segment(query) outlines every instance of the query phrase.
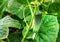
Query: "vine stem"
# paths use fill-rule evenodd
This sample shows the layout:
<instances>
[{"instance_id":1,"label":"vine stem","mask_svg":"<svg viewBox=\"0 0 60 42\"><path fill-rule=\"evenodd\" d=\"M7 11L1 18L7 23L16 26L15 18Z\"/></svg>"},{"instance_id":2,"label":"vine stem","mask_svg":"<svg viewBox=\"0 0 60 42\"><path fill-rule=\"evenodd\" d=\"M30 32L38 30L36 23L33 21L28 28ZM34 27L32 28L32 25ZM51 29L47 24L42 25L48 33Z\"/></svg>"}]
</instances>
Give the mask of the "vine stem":
<instances>
[{"instance_id":1,"label":"vine stem","mask_svg":"<svg viewBox=\"0 0 60 42\"><path fill-rule=\"evenodd\" d=\"M24 40L29 30L29 26L25 19L25 17L24 13L26 6L23 11L23 14L24 20L26 24L27 31L26 31L24 36L23 37L22 41L20 42L24 42Z\"/></svg>"},{"instance_id":2,"label":"vine stem","mask_svg":"<svg viewBox=\"0 0 60 42\"><path fill-rule=\"evenodd\" d=\"M28 6L29 6L31 12L32 18L29 25L27 24L26 28L27 28L27 31L25 32L25 34L22 39L21 42L24 42L25 39L30 29L30 27L32 27L32 22L34 18L34 16L36 11L36 6L33 13L33 11L30 4L29 1L27 0ZM37 3L37 0L34 2ZM35 5L35 4L34 4ZM38 6L38 5L37 6ZM25 20L25 19L24 19ZM26 22L26 21L25 22Z\"/></svg>"},{"instance_id":3,"label":"vine stem","mask_svg":"<svg viewBox=\"0 0 60 42\"><path fill-rule=\"evenodd\" d=\"M31 23L33 20L34 14L30 5L28 1L28 0L27 1L28 5L30 9L32 17L32 19L30 23L30 26L27 26L27 31L26 31L24 36L23 37L21 42L24 42L24 38L25 39L27 34L28 34L31 24ZM36 12L36 7L35 10Z\"/></svg>"},{"instance_id":4,"label":"vine stem","mask_svg":"<svg viewBox=\"0 0 60 42\"><path fill-rule=\"evenodd\" d=\"M26 27L27 29L27 31L26 31L24 36L23 37L21 42L24 42L25 39L27 34L28 34L30 26L27 25ZM27 1L27 2L31 12L32 17L33 16L33 12L29 3L28 0ZM27 21L25 20L24 18L25 22ZM23 14L24 14L24 13L23 12ZM30 24L31 26L31 23Z\"/></svg>"},{"instance_id":5,"label":"vine stem","mask_svg":"<svg viewBox=\"0 0 60 42\"><path fill-rule=\"evenodd\" d=\"M25 39L27 34L28 34L29 28L27 26L27 31L26 31L24 36L23 37L21 42L24 42Z\"/></svg>"}]
</instances>

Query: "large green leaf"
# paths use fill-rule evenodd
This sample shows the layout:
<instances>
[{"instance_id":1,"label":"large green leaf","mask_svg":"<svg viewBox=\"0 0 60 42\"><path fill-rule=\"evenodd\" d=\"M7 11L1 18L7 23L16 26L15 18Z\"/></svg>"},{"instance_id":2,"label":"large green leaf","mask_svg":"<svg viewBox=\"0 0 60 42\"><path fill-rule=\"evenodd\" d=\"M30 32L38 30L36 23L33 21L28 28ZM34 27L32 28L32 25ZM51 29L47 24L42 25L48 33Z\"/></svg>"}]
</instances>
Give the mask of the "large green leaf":
<instances>
[{"instance_id":1,"label":"large green leaf","mask_svg":"<svg viewBox=\"0 0 60 42\"><path fill-rule=\"evenodd\" d=\"M56 41L59 29L59 25L57 19L57 17L52 15L43 15L41 20L38 19L40 21L37 21L37 19L39 17L35 17L36 21L37 24L33 25L37 27L32 29L34 30L32 31L30 30L27 35L26 38L27 39L32 39L32 41L30 42L55 42ZM26 29L25 27L22 33L23 33L23 37L24 36L26 31L27 31L27 27ZM36 31L37 28L37 33ZM39 29L38 27L39 25ZM25 39L25 41L26 41L26 40ZM27 42L28 42L28 41L27 40Z\"/></svg>"},{"instance_id":2,"label":"large green leaf","mask_svg":"<svg viewBox=\"0 0 60 42\"><path fill-rule=\"evenodd\" d=\"M8 27L14 27L20 29L21 29L21 25L18 21L13 19L9 16L8 16L4 17L4 18L0 20L0 39L4 39L7 38L8 34L9 34L9 30Z\"/></svg>"},{"instance_id":3,"label":"large green leaf","mask_svg":"<svg viewBox=\"0 0 60 42\"><path fill-rule=\"evenodd\" d=\"M55 16L52 16L52 15L43 15L42 19L41 19L41 22L40 22L40 29L39 29L39 32L36 33L36 35L38 35L37 37L35 37L36 42L39 41L39 42L55 42L56 41L57 35L59 30L59 24L58 24L57 18ZM37 38L39 36L40 38ZM33 28L34 29L34 28ZM36 39L37 38L37 39ZM38 39L38 40L37 40Z\"/></svg>"},{"instance_id":4,"label":"large green leaf","mask_svg":"<svg viewBox=\"0 0 60 42\"><path fill-rule=\"evenodd\" d=\"M9 27L14 27L20 29L22 28L20 28L21 26L21 25L18 21L13 19L9 16L8 16L4 17L4 18L0 20L0 23Z\"/></svg>"},{"instance_id":5,"label":"large green leaf","mask_svg":"<svg viewBox=\"0 0 60 42\"><path fill-rule=\"evenodd\" d=\"M12 14L17 16L22 19L23 17L23 11L24 7L23 9L24 6L19 4L16 0L9 0L8 3L7 7L7 11Z\"/></svg>"},{"instance_id":6,"label":"large green leaf","mask_svg":"<svg viewBox=\"0 0 60 42\"><path fill-rule=\"evenodd\" d=\"M4 39L7 38L8 34L9 34L9 30L7 26L5 25L1 25L0 23L0 39Z\"/></svg>"},{"instance_id":7,"label":"large green leaf","mask_svg":"<svg viewBox=\"0 0 60 42\"><path fill-rule=\"evenodd\" d=\"M17 1L19 0L9 0L8 3L6 11L12 14L13 15L15 15L21 19L23 19L23 9L24 11L25 16L28 14L30 14L30 9L28 7L24 7L24 5L22 5L18 2Z\"/></svg>"}]
</instances>

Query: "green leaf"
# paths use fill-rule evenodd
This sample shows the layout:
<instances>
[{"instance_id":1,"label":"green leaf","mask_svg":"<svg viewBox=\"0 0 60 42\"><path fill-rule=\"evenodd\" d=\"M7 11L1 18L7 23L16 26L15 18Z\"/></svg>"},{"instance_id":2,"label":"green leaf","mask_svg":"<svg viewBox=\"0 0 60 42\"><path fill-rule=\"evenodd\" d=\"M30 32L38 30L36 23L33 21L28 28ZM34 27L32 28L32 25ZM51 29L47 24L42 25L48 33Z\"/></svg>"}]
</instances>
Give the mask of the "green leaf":
<instances>
[{"instance_id":1,"label":"green leaf","mask_svg":"<svg viewBox=\"0 0 60 42\"><path fill-rule=\"evenodd\" d=\"M6 11L12 14L18 16L21 20L23 17L23 12L24 6L20 4L17 2L15 1L17 0L9 0L8 3Z\"/></svg>"},{"instance_id":2,"label":"green leaf","mask_svg":"<svg viewBox=\"0 0 60 42\"><path fill-rule=\"evenodd\" d=\"M53 3L49 6L48 11L50 13L60 13L60 3Z\"/></svg>"},{"instance_id":3,"label":"green leaf","mask_svg":"<svg viewBox=\"0 0 60 42\"><path fill-rule=\"evenodd\" d=\"M7 26L3 25L0 24L0 39L4 39L7 38L8 34L9 34L9 30Z\"/></svg>"},{"instance_id":4,"label":"green leaf","mask_svg":"<svg viewBox=\"0 0 60 42\"><path fill-rule=\"evenodd\" d=\"M58 24L57 18L54 16L53 15L43 15L40 23L40 29L39 29L39 32L37 32L35 35L39 35L37 37L40 36L40 39L38 38L39 40L38 40L39 42L55 42L58 34L58 31L59 31L59 24ZM36 42L37 42L37 39L35 38L36 39ZM34 29L34 28L33 28ZM40 41L39 40L40 40Z\"/></svg>"},{"instance_id":5,"label":"green leaf","mask_svg":"<svg viewBox=\"0 0 60 42\"><path fill-rule=\"evenodd\" d=\"M32 39L33 41L30 42L33 42L36 41L36 42L55 42L57 38L58 32L59 31L59 24L58 24L57 17L52 15L43 15L41 21L39 16L39 19L38 19L39 21L37 22L37 18L38 18L38 16L35 18L36 19L36 23L39 23L37 25L34 25L34 26L37 26L36 28L33 28L33 30L35 30L35 34L34 31L29 31L26 37L26 39ZM27 28L24 28L22 34L23 34L23 37L26 31L27 31ZM37 31L36 31L37 28ZM39 26L38 26L39 25ZM38 27L39 27L39 28Z\"/></svg>"},{"instance_id":6,"label":"green leaf","mask_svg":"<svg viewBox=\"0 0 60 42\"><path fill-rule=\"evenodd\" d=\"M20 28L21 26L21 25L18 21L13 19L9 16L8 16L4 17L4 18L0 20L0 23L7 26L8 27L14 27L20 29L22 28Z\"/></svg>"},{"instance_id":7,"label":"green leaf","mask_svg":"<svg viewBox=\"0 0 60 42\"><path fill-rule=\"evenodd\" d=\"M13 15L15 15L21 19L25 18L23 16L23 11L25 16L26 16L31 13L30 12L30 11L29 7L25 7L25 6L20 4L20 3L15 0L9 0L8 3L6 11L12 14Z\"/></svg>"},{"instance_id":8,"label":"green leaf","mask_svg":"<svg viewBox=\"0 0 60 42\"><path fill-rule=\"evenodd\" d=\"M20 29L21 29L21 25L18 21L13 19L9 16L8 16L4 17L4 18L0 20L0 39L4 39L8 37L9 31L8 27L14 27Z\"/></svg>"},{"instance_id":9,"label":"green leaf","mask_svg":"<svg viewBox=\"0 0 60 42\"><path fill-rule=\"evenodd\" d=\"M9 0L0 0L0 4L1 2L0 7L0 20L2 18L3 14L4 10L5 11L8 1Z\"/></svg>"}]
</instances>

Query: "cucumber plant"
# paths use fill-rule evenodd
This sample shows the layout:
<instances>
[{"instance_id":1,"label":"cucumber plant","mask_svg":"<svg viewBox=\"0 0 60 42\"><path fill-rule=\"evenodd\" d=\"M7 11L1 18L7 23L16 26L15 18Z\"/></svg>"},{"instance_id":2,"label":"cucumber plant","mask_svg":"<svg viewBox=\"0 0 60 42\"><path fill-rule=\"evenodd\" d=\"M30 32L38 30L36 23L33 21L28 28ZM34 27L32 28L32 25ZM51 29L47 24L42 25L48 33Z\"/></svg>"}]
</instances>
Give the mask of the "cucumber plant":
<instances>
[{"instance_id":1,"label":"cucumber plant","mask_svg":"<svg viewBox=\"0 0 60 42\"><path fill-rule=\"evenodd\" d=\"M0 0L0 42L59 42L60 41L59 37L60 39L59 34L59 29L60 25L59 27L60 23L60 0Z\"/></svg>"}]
</instances>

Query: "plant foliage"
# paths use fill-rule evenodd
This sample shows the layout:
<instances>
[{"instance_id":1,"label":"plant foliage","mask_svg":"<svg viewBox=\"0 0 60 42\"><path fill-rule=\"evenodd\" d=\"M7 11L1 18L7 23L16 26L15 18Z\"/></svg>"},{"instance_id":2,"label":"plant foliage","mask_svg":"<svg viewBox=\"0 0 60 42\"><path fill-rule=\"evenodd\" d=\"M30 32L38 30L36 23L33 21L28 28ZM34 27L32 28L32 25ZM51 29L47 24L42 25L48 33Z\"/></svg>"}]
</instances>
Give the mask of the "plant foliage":
<instances>
[{"instance_id":1,"label":"plant foliage","mask_svg":"<svg viewBox=\"0 0 60 42\"><path fill-rule=\"evenodd\" d=\"M60 28L59 30L60 26L60 0L0 0L0 42L59 42L60 40L60 30L59 32Z\"/></svg>"}]
</instances>

